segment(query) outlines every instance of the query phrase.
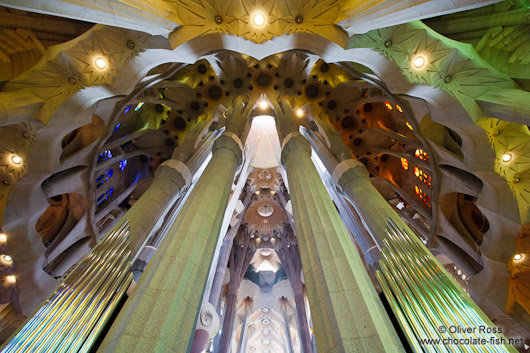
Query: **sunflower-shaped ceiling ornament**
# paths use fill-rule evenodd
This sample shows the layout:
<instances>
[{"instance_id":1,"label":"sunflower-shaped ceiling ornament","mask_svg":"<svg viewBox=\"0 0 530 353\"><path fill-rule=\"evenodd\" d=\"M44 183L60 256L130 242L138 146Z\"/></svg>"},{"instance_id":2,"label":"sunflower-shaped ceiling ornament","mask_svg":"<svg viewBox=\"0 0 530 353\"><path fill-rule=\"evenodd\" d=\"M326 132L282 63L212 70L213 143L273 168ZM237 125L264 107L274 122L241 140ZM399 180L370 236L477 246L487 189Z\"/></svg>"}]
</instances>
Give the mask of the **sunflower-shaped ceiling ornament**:
<instances>
[{"instance_id":1,"label":"sunflower-shaped ceiling ornament","mask_svg":"<svg viewBox=\"0 0 530 353\"><path fill-rule=\"evenodd\" d=\"M178 141L182 141L187 133L190 127L193 123L188 121L181 115L176 113L172 113L166 120L165 124L159 130L167 132L170 136L174 137Z\"/></svg>"},{"instance_id":2,"label":"sunflower-shaped ceiling ornament","mask_svg":"<svg viewBox=\"0 0 530 353\"><path fill-rule=\"evenodd\" d=\"M172 87L168 87L164 90L165 104L171 108L173 112L178 114L184 118L187 122L196 121L199 116L204 113L207 103L199 97L198 97L196 92L186 85L176 85Z\"/></svg>"},{"instance_id":3,"label":"sunflower-shaped ceiling ornament","mask_svg":"<svg viewBox=\"0 0 530 353\"><path fill-rule=\"evenodd\" d=\"M171 108L163 104L144 104L138 114L144 126L143 127L147 129L158 129L167 118L171 112Z\"/></svg>"},{"instance_id":4,"label":"sunflower-shaped ceiling ornament","mask_svg":"<svg viewBox=\"0 0 530 353\"><path fill-rule=\"evenodd\" d=\"M273 89L275 81L276 76L277 68L270 63L260 63L255 65L250 69L251 75L251 82L253 89L254 93L259 94L263 93L266 94L273 94Z\"/></svg>"},{"instance_id":5,"label":"sunflower-shaped ceiling ornament","mask_svg":"<svg viewBox=\"0 0 530 353\"><path fill-rule=\"evenodd\" d=\"M214 71L209 62L205 59L201 59L194 64L193 65L189 65L184 68L176 73L170 80L180 81L184 82L192 88L197 88L200 84L204 84L215 77L216 75Z\"/></svg>"},{"instance_id":6,"label":"sunflower-shaped ceiling ornament","mask_svg":"<svg viewBox=\"0 0 530 353\"><path fill-rule=\"evenodd\" d=\"M332 125L334 126L336 130L341 132L341 135L346 136L357 133L361 130L366 130L367 126L365 122L363 122L362 118L354 111L350 111L350 112L343 114L331 121Z\"/></svg>"},{"instance_id":7,"label":"sunflower-shaped ceiling ornament","mask_svg":"<svg viewBox=\"0 0 530 353\"><path fill-rule=\"evenodd\" d=\"M307 76L308 57L303 53L289 52L283 55L279 61L274 88L278 91L279 98L292 97L301 95L304 82Z\"/></svg>"},{"instance_id":8,"label":"sunflower-shaped ceiling ornament","mask_svg":"<svg viewBox=\"0 0 530 353\"><path fill-rule=\"evenodd\" d=\"M210 115L214 113L217 108L218 104L226 105L227 97L223 88L220 81L216 78L210 80L204 84L201 83L195 90L197 92L197 96L206 102L207 106L205 108L205 114Z\"/></svg>"},{"instance_id":9,"label":"sunflower-shaped ceiling ornament","mask_svg":"<svg viewBox=\"0 0 530 353\"><path fill-rule=\"evenodd\" d=\"M219 77L219 81L223 87L227 96L235 99L246 95L252 86L251 81L251 76L249 71L247 62L240 54L223 52L217 56L217 63L220 70Z\"/></svg>"},{"instance_id":10,"label":"sunflower-shaped ceiling ornament","mask_svg":"<svg viewBox=\"0 0 530 353\"><path fill-rule=\"evenodd\" d=\"M308 78L305 83L302 90L302 96L303 100L310 104L315 111L320 111L318 103L326 97L326 94L330 86L326 86L317 80L312 78Z\"/></svg>"},{"instance_id":11,"label":"sunflower-shaped ceiling ornament","mask_svg":"<svg viewBox=\"0 0 530 353\"><path fill-rule=\"evenodd\" d=\"M237 18L237 28L236 35L245 37L245 39L253 41L259 44L271 39L276 36L281 36L284 32L284 22L282 21L283 13L280 2L269 0L243 0L241 5L233 7L234 17Z\"/></svg>"},{"instance_id":12,"label":"sunflower-shaped ceiling ornament","mask_svg":"<svg viewBox=\"0 0 530 353\"><path fill-rule=\"evenodd\" d=\"M332 121L344 114L348 113L355 110L362 96L362 89L354 85L349 85L347 81L340 84L326 93L326 99L321 103L323 111L327 113Z\"/></svg>"},{"instance_id":13,"label":"sunflower-shaped ceiling ornament","mask_svg":"<svg viewBox=\"0 0 530 353\"><path fill-rule=\"evenodd\" d=\"M336 87L337 85L341 83L352 79L352 76L349 74L342 68L337 65L333 64L329 64L319 58L315 64L312 69L310 75L312 77L319 81L332 87Z\"/></svg>"}]
</instances>

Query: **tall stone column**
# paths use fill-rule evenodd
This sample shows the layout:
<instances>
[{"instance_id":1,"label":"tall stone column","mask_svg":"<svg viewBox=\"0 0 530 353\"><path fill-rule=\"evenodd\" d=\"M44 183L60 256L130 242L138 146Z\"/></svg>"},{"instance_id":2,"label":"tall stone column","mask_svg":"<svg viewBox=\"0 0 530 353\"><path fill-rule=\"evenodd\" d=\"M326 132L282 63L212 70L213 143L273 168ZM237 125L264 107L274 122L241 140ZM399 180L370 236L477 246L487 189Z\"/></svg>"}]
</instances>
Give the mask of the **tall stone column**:
<instances>
[{"instance_id":1,"label":"tall stone column","mask_svg":"<svg viewBox=\"0 0 530 353\"><path fill-rule=\"evenodd\" d=\"M245 208L236 218L238 219L237 223L229 229L223 241L220 252L216 271L212 285L212 289L210 293L209 301L215 308L219 301L223 283L225 276L234 239L240 229L244 216L249 205L253 194L249 188L243 201L243 205ZM250 237L250 234L245 234L246 237Z\"/></svg>"},{"instance_id":2,"label":"tall stone column","mask_svg":"<svg viewBox=\"0 0 530 353\"><path fill-rule=\"evenodd\" d=\"M311 150L309 143L297 130L296 121L291 107L284 104L280 109L276 109L280 126L287 135L283 142L282 162L287 174L301 256L319 353L390 352L405 352L365 269L361 259L340 218L310 157Z\"/></svg>"},{"instance_id":3,"label":"tall stone column","mask_svg":"<svg viewBox=\"0 0 530 353\"><path fill-rule=\"evenodd\" d=\"M306 312L305 307L305 301L303 287L304 285L301 276L302 265L300 259L297 242L289 239L289 231L285 231L281 233L281 248L277 251L293 290L296 308L295 307L298 320L298 326L301 344L303 353L312 353L312 349Z\"/></svg>"},{"instance_id":4,"label":"tall stone column","mask_svg":"<svg viewBox=\"0 0 530 353\"><path fill-rule=\"evenodd\" d=\"M114 323L98 351L103 352L147 353L152 352L188 352L191 346L191 340L196 324L198 310L202 301L202 295L209 270L209 266L220 230L234 177L242 158L243 146L238 137L243 131L252 104L248 104L244 110L240 103L229 114L229 121L226 132L217 139L212 150L212 158L190 195L146 269L138 284Z\"/></svg>"},{"instance_id":5,"label":"tall stone column","mask_svg":"<svg viewBox=\"0 0 530 353\"><path fill-rule=\"evenodd\" d=\"M219 348L219 353L228 353L230 346L236 314L237 294L240 284L243 279L252 258L253 252L250 246L250 234L246 234L242 244L234 243L230 257L229 263L230 267L230 280L228 284L228 290L223 321L222 332Z\"/></svg>"},{"instance_id":6,"label":"tall stone column","mask_svg":"<svg viewBox=\"0 0 530 353\"><path fill-rule=\"evenodd\" d=\"M250 203L253 193L249 190L243 201L243 204L245 208L236 218L238 219L237 223L229 229L223 240L215 273L209 298L209 303L215 308L217 307L220 297L232 247L232 243L240 228L246 211ZM199 353L205 350L209 338L204 334L203 329L197 328L194 337L190 353ZM250 234L244 235L250 237Z\"/></svg>"},{"instance_id":7,"label":"tall stone column","mask_svg":"<svg viewBox=\"0 0 530 353\"><path fill-rule=\"evenodd\" d=\"M323 119L318 119L318 123L327 135L330 145L328 150L337 160L333 163L326 163L326 167L333 178L334 184L340 187L344 196L353 206L362 220L367 230L372 236L377 245L381 248L385 237L385 231L386 223L390 217L400 229L407 229L412 233L407 225L373 185L369 179L369 174L365 166L360 162L353 159L351 152L344 144L339 134L325 118ZM315 149L316 153L320 155L326 152L319 149Z\"/></svg>"},{"instance_id":8,"label":"tall stone column","mask_svg":"<svg viewBox=\"0 0 530 353\"><path fill-rule=\"evenodd\" d=\"M178 200L185 188L189 187L193 175L196 170L190 170L185 163L195 150L195 143L203 127L207 125L211 120L206 120L196 124L190 131L181 145L176 148L172 156L172 158L161 164L157 170L153 182L142 196L126 213L123 217L129 221L130 227L130 233L131 251L134 257L143 246L146 239L161 217L165 215L173 203ZM117 222L109 231L110 232L118 229L119 225Z\"/></svg>"}]
</instances>

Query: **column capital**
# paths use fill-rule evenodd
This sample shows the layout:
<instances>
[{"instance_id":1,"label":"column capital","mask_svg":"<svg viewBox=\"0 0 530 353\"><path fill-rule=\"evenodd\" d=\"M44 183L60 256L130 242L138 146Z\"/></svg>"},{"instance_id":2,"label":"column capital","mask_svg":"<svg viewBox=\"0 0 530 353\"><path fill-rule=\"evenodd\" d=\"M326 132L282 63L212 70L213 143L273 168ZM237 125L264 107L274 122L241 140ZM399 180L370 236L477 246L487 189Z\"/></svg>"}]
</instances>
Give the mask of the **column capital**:
<instances>
[{"instance_id":1,"label":"column capital","mask_svg":"<svg viewBox=\"0 0 530 353\"><path fill-rule=\"evenodd\" d=\"M244 154L244 148L242 143L239 137L235 134L231 132L224 132L214 143L212 150L212 154L219 149L228 149L232 151L236 157L238 161L238 165L241 165Z\"/></svg>"},{"instance_id":2,"label":"column capital","mask_svg":"<svg viewBox=\"0 0 530 353\"><path fill-rule=\"evenodd\" d=\"M183 178L185 182L186 185L190 185L192 180L192 176L190 171L186 164L181 161L174 159L169 159L165 161L159 166L163 167L167 167L173 169L179 173Z\"/></svg>"},{"instance_id":3,"label":"column capital","mask_svg":"<svg viewBox=\"0 0 530 353\"><path fill-rule=\"evenodd\" d=\"M292 132L287 135L283 141L282 146L281 159L282 165L285 165L287 157L291 151L296 150L302 150L307 152L310 157L311 153L311 146L308 140L299 132Z\"/></svg>"},{"instance_id":4,"label":"column capital","mask_svg":"<svg viewBox=\"0 0 530 353\"><path fill-rule=\"evenodd\" d=\"M352 159L348 159L339 163L334 169L332 174L332 178L335 185L342 187L346 180L346 179L363 178L368 179L369 175L368 171L366 169L362 163L356 160Z\"/></svg>"}]
</instances>

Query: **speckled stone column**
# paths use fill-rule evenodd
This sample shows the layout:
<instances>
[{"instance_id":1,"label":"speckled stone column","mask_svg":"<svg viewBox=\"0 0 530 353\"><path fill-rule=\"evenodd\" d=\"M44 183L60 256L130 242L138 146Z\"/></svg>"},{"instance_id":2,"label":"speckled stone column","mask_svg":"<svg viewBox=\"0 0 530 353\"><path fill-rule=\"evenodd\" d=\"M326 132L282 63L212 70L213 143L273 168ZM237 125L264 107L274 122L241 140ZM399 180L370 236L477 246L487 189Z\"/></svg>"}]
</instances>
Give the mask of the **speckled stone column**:
<instances>
[{"instance_id":1,"label":"speckled stone column","mask_svg":"<svg viewBox=\"0 0 530 353\"><path fill-rule=\"evenodd\" d=\"M150 262L131 296L126 303L103 342L98 352L148 353L153 352L185 352L189 351L205 284L209 271L209 267L217 241L236 170L242 159L242 145L238 137L241 133L245 124L248 111L242 111L242 106L238 105L224 134L217 139L212 150L213 156L157 251Z\"/></svg>"},{"instance_id":2,"label":"speckled stone column","mask_svg":"<svg viewBox=\"0 0 530 353\"><path fill-rule=\"evenodd\" d=\"M400 229L407 229L411 233L409 228L388 202L382 196L369 180L369 174L364 165L356 160L348 159L338 164L333 173L333 179L335 184L340 186L346 199L352 204L363 221L367 229L372 235L377 243L382 247L385 236L385 231L386 223L390 217Z\"/></svg>"},{"instance_id":3,"label":"speckled stone column","mask_svg":"<svg viewBox=\"0 0 530 353\"><path fill-rule=\"evenodd\" d=\"M326 165L328 172L332 175L334 184L340 187L344 196L354 207L360 217L361 217L366 229L372 236L375 242L382 248L385 235L385 230L386 224L389 218L393 220L399 228L408 230L412 233L407 225L373 185L369 179L369 174L365 166L360 162L353 159L349 148L345 146L339 134L331 125L328 120L323 119L319 119L319 124L325 132L330 143L329 152L334 155L338 163L334 162L333 165ZM324 152L315 149L317 154Z\"/></svg>"},{"instance_id":4,"label":"speckled stone column","mask_svg":"<svg viewBox=\"0 0 530 353\"><path fill-rule=\"evenodd\" d=\"M193 126L181 145L176 148L171 158L160 165L157 170L153 182L141 197L126 213L123 218L129 220L131 250L133 257L137 254L143 246L147 238L161 217L165 215L173 203L177 201L182 195L184 188L189 187L195 170L190 170L185 163L187 159L196 151L195 144L201 131L210 121L205 119ZM117 222L107 233L118 229L121 222Z\"/></svg>"},{"instance_id":5,"label":"speckled stone column","mask_svg":"<svg viewBox=\"0 0 530 353\"><path fill-rule=\"evenodd\" d=\"M365 352L405 352L398 337L382 305L360 258L310 157L311 149L308 141L297 132L292 132L285 138L282 153L282 161L287 173L299 246L306 282L306 287L310 304L318 352L323 353L342 352L346 353Z\"/></svg>"}]
</instances>

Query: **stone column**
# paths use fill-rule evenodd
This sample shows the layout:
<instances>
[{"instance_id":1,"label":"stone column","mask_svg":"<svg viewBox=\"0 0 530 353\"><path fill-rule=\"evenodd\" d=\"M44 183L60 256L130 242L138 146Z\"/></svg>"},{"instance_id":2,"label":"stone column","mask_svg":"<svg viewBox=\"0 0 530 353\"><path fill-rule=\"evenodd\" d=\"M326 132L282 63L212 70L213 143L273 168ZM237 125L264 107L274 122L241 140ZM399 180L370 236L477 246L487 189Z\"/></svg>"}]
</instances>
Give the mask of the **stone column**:
<instances>
[{"instance_id":1,"label":"stone column","mask_svg":"<svg viewBox=\"0 0 530 353\"><path fill-rule=\"evenodd\" d=\"M245 208L236 218L238 219L237 223L229 229L223 240L215 273L209 298L209 302L216 308L218 304L226 272L233 241L239 230L246 211L251 200L253 193L249 190L243 201L243 204ZM208 341L201 329L196 329L191 350L191 353L199 353L205 350ZM246 236L250 236L250 234L246 234Z\"/></svg>"},{"instance_id":2,"label":"stone column","mask_svg":"<svg viewBox=\"0 0 530 353\"><path fill-rule=\"evenodd\" d=\"M152 352L186 352L190 349L192 335L196 326L197 315L202 301L202 295L209 270L209 265L213 254L236 171L242 159L243 146L238 137L243 130L252 103L247 105L245 110L241 103L229 112L229 122L226 132L213 144L212 157L209 163L149 264L131 296L118 316L98 351L103 352L147 353Z\"/></svg>"},{"instance_id":3,"label":"stone column","mask_svg":"<svg viewBox=\"0 0 530 353\"><path fill-rule=\"evenodd\" d=\"M317 120L320 126L328 138L330 145L328 151L337 159L332 163L330 162L325 164L328 171L332 176L335 185L340 187L344 196L352 205L362 220L365 227L379 247L382 248L386 224L390 217L400 229L407 229L411 234L413 233L406 224L387 201L383 197L370 181L368 172L365 166L360 162L353 159L350 150L344 144L339 134L325 118ZM318 155L326 153L321 148L314 149Z\"/></svg>"},{"instance_id":4,"label":"stone column","mask_svg":"<svg viewBox=\"0 0 530 353\"><path fill-rule=\"evenodd\" d=\"M229 266L230 264L230 280L228 284L228 290L225 308L225 313L223 319L222 332L218 353L228 353L230 346L233 330L236 313L237 294L240 284L243 279L251 260L253 252L250 246L250 234L245 234L242 245L235 242L230 255Z\"/></svg>"},{"instance_id":5,"label":"stone column","mask_svg":"<svg viewBox=\"0 0 530 353\"><path fill-rule=\"evenodd\" d=\"M300 259L297 242L289 239L289 231L285 231L281 233L281 248L277 251L285 271L293 289L296 308L295 307L298 320L298 326L302 350L303 353L312 353L311 341L309 333L308 322L305 307L303 284L301 276L302 265Z\"/></svg>"},{"instance_id":6,"label":"stone column","mask_svg":"<svg viewBox=\"0 0 530 353\"><path fill-rule=\"evenodd\" d=\"M190 131L181 145L176 148L171 159L167 160L158 167L153 182L142 196L126 213L123 217L129 221L130 227L130 234L131 250L133 257L138 253L143 246L147 238L161 217L167 213L173 203L178 200L184 190L188 188L191 182L193 174L197 170L190 170L185 163L188 158L192 155L195 149L195 143L202 129L205 125L209 124L211 120L206 120L196 124ZM110 232L117 229L119 225L117 222L108 232Z\"/></svg>"},{"instance_id":7,"label":"stone column","mask_svg":"<svg viewBox=\"0 0 530 353\"><path fill-rule=\"evenodd\" d=\"M276 109L280 127L291 129L282 131L289 134L284 138L282 153L282 163L286 170L289 186L301 256L317 342L318 353L342 352L346 353L361 352L405 352L367 273L360 257L344 226L310 157L311 150L309 143L297 130L296 121L291 107L284 104L280 109Z\"/></svg>"},{"instance_id":8,"label":"stone column","mask_svg":"<svg viewBox=\"0 0 530 353\"><path fill-rule=\"evenodd\" d=\"M217 306L220 296L226 272L233 241L241 226L244 216L249 205L253 194L249 188L243 202L245 209L236 217L238 220L236 224L228 230L221 247L217 268L212 285L212 289L210 293L209 302L215 307ZM245 234L246 237L250 237L250 234Z\"/></svg>"}]
</instances>

